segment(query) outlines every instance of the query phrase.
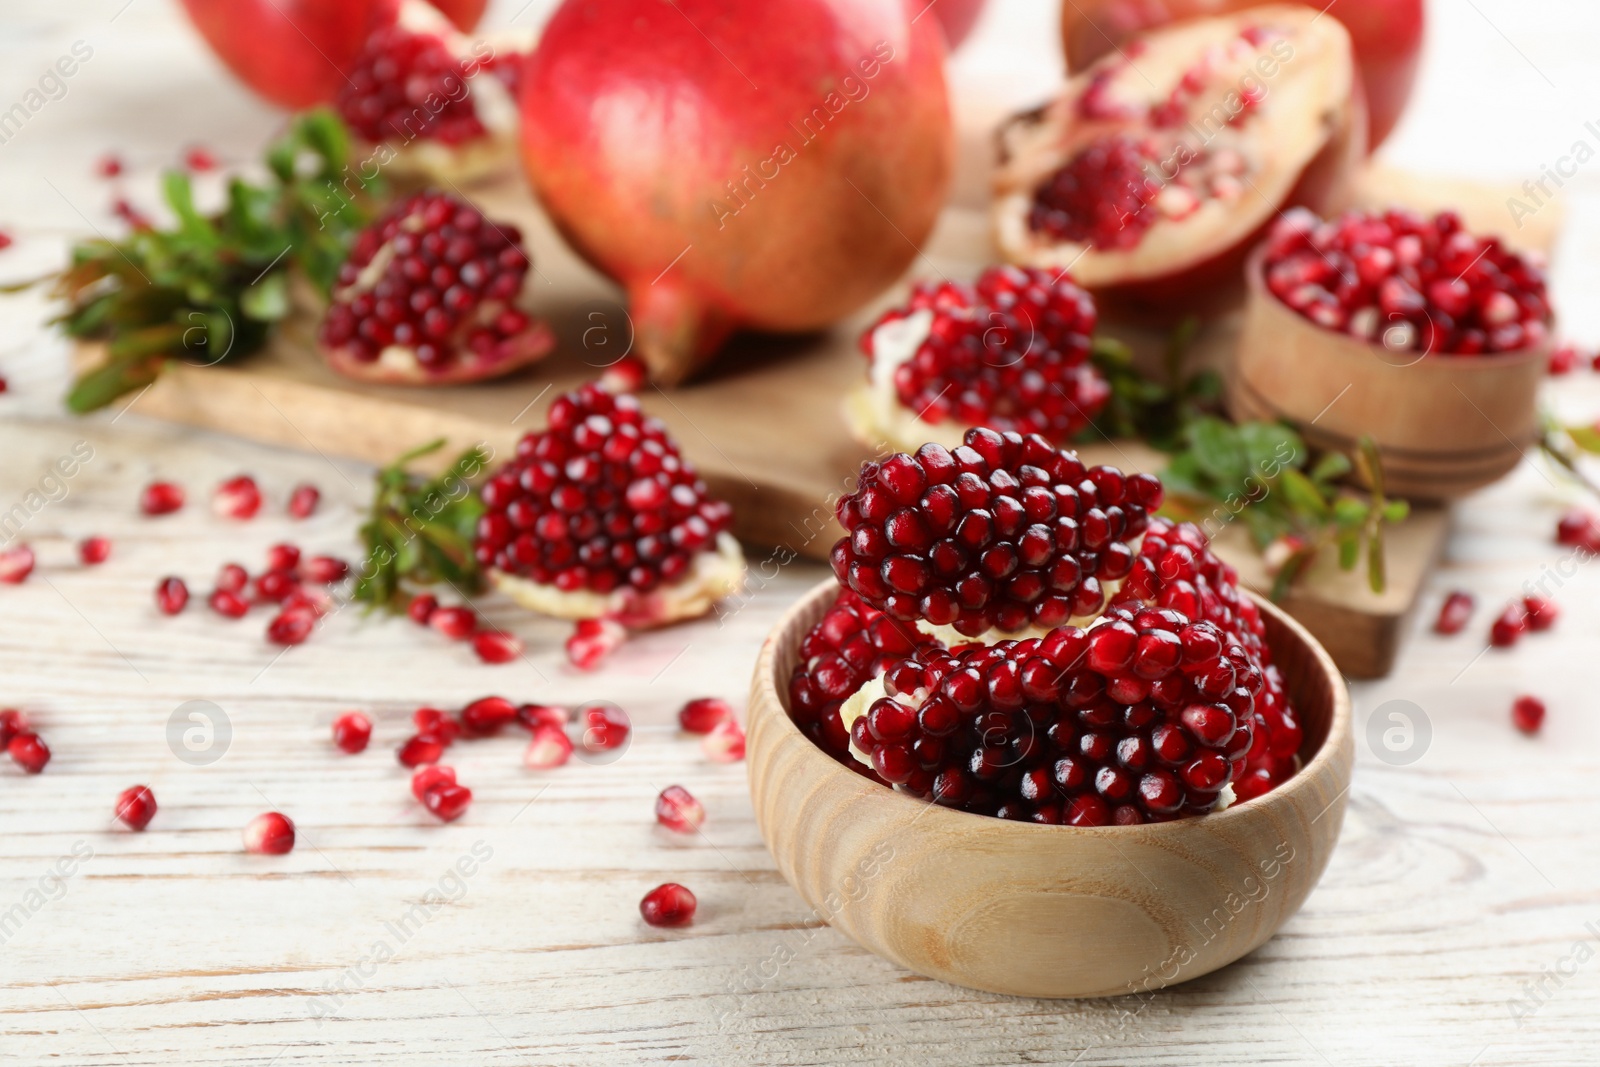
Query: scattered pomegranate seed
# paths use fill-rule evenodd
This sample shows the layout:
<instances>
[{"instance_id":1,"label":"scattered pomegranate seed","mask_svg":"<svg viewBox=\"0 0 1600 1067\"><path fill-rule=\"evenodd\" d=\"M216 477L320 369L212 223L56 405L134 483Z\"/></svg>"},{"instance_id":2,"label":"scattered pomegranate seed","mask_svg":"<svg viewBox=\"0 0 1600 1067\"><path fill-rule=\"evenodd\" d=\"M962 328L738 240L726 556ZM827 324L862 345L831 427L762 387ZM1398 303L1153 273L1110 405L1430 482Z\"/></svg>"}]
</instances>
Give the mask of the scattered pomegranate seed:
<instances>
[{"instance_id":1,"label":"scattered pomegranate seed","mask_svg":"<svg viewBox=\"0 0 1600 1067\"><path fill-rule=\"evenodd\" d=\"M647 378L647 369L642 360L631 356L625 356L604 370L598 381L599 387L612 394L637 393L644 385Z\"/></svg>"},{"instance_id":2,"label":"scattered pomegranate seed","mask_svg":"<svg viewBox=\"0 0 1600 1067\"><path fill-rule=\"evenodd\" d=\"M1527 628L1527 620L1526 611L1520 602L1511 602L1492 623L1490 633L1490 643L1496 647L1509 647L1515 644Z\"/></svg>"},{"instance_id":3,"label":"scattered pomegranate seed","mask_svg":"<svg viewBox=\"0 0 1600 1067\"><path fill-rule=\"evenodd\" d=\"M445 746L453 744L462 731L462 725L449 713L433 707L422 707L413 713L413 723L418 735L435 739Z\"/></svg>"},{"instance_id":4,"label":"scattered pomegranate seed","mask_svg":"<svg viewBox=\"0 0 1600 1067\"><path fill-rule=\"evenodd\" d=\"M226 617L235 619L244 617L249 612L249 603L237 593L223 589L218 589L213 591L208 600L209 605L215 612Z\"/></svg>"},{"instance_id":5,"label":"scattered pomegranate seed","mask_svg":"<svg viewBox=\"0 0 1600 1067\"><path fill-rule=\"evenodd\" d=\"M8 248L15 242L9 232L0 231L0 251ZM6 392L8 386L4 379L0 377L0 393Z\"/></svg>"},{"instance_id":6,"label":"scattered pomegranate seed","mask_svg":"<svg viewBox=\"0 0 1600 1067\"><path fill-rule=\"evenodd\" d=\"M2 250L11 244L11 239L2 231L0 231L0 250ZM9 391L9 384L7 380L4 376L0 376L0 395Z\"/></svg>"},{"instance_id":7,"label":"scattered pomegranate seed","mask_svg":"<svg viewBox=\"0 0 1600 1067\"><path fill-rule=\"evenodd\" d=\"M220 517L241 520L250 520L259 512L262 502L261 492L255 480L248 475L240 475L221 483L215 491L212 500L213 513Z\"/></svg>"},{"instance_id":8,"label":"scattered pomegranate seed","mask_svg":"<svg viewBox=\"0 0 1600 1067\"><path fill-rule=\"evenodd\" d=\"M444 785L452 785L456 783L456 772L452 767L438 764L421 767L414 772L411 782L411 788L414 796L419 802L423 802L426 795L429 791Z\"/></svg>"},{"instance_id":9,"label":"scattered pomegranate seed","mask_svg":"<svg viewBox=\"0 0 1600 1067\"><path fill-rule=\"evenodd\" d=\"M466 706L460 716L462 728L469 734L484 736L496 734L504 727L516 721L517 715L517 706L503 697L491 696L476 700Z\"/></svg>"},{"instance_id":10,"label":"scattered pomegranate seed","mask_svg":"<svg viewBox=\"0 0 1600 1067\"><path fill-rule=\"evenodd\" d=\"M704 734L709 732L719 724L734 719L733 709L724 699L708 697L691 700L679 711L679 725L684 731L697 734Z\"/></svg>"},{"instance_id":11,"label":"scattered pomegranate seed","mask_svg":"<svg viewBox=\"0 0 1600 1067\"><path fill-rule=\"evenodd\" d=\"M195 173L201 173L215 170L218 166L218 160L205 148L196 146L187 150L184 157L184 162L187 169Z\"/></svg>"},{"instance_id":12,"label":"scattered pomegranate seed","mask_svg":"<svg viewBox=\"0 0 1600 1067\"><path fill-rule=\"evenodd\" d=\"M148 217L125 198L119 197L114 200L112 207L113 214L126 222L132 230L145 231L152 229L152 225Z\"/></svg>"},{"instance_id":13,"label":"scattered pomegranate seed","mask_svg":"<svg viewBox=\"0 0 1600 1067\"><path fill-rule=\"evenodd\" d=\"M335 557L322 555L313 557L305 565L304 572L307 579L322 585L330 585L342 581L348 576L350 569L348 563Z\"/></svg>"},{"instance_id":14,"label":"scattered pomegranate seed","mask_svg":"<svg viewBox=\"0 0 1600 1067\"><path fill-rule=\"evenodd\" d=\"M582 670L593 670L626 640L627 630L621 624L609 619L585 619L577 622L573 633L568 639L565 646L570 663Z\"/></svg>"},{"instance_id":15,"label":"scattered pomegranate seed","mask_svg":"<svg viewBox=\"0 0 1600 1067\"><path fill-rule=\"evenodd\" d=\"M697 907L697 899L691 891L678 883L665 883L648 892L640 902L640 913L648 924L660 927L675 927L687 925L692 921Z\"/></svg>"},{"instance_id":16,"label":"scattered pomegranate seed","mask_svg":"<svg viewBox=\"0 0 1600 1067\"><path fill-rule=\"evenodd\" d=\"M171 482L154 482L145 488L140 498L140 508L145 515L155 516L168 514L181 510L185 501L185 493L181 487Z\"/></svg>"},{"instance_id":17,"label":"scattered pomegranate seed","mask_svg":"<svg viewBox=\"0 0 1600 1067\"><path fill-rule=\"evenodd\" d=\"M1557 604L1550 598L1537 595L1528 595L1523 600L1523 607L1526 614L1526 621L1528 628L1534 631L1544 631L1550 629L1559 618L1560 610Z\"/></svg>"},{"instance_id":18,"label":"scattered pomegranate seed","mask_svg":"<svg viewBox=\"0 0 1600 1067\"><path fill-rule=\"evenodd\" d=\"M338 717L332 725L333 740L338 748L349 754L356 754L365 750L369 743L373 727L370 718L361 712L348 712Z\"/></svg>"},{"instance_id":19,"label":"scattered pomegranate seed","mask_svg":"<svg viewBox=\"0 0 1600 1067\"><path fill-rule=\"evenodd\" d=\"M1549 357L1547 368L1548 374L1552 376L1563 376L1574 370L1580 358L1580 354L1575 346L1571 344L1563 344L1552 351Z\"/></svg>"},{"instance_id":20,"label":"scattered pomegranate seed","mask_svg":"<svg viewBox=\"0 0 1600 1067\"><path fill-rule=\"evenodd\" d=\"M428 624L438 632L453 640L462 640L472 636L477 631L478 621L476 614L469 608L457 606L437 608L429 617Z\"/></svg>"},{"instance_id":21,"label":"scattered pomegranate seed","mask_svg":"<svg viewBox=\"0 0 1600 1067\"><path fill-rule=\"evenodd\" d=\"M1512 713L1512 720L1517 729L1526 734L1532 735L1540 730L1546 714L1546 706L1540 699L1530 696L1520 696L1513 702Z\"/></svg>"},{"instance_id":22,"label":"scattered pomegranate seed","mask_svg":"<svg viewBox=\"0 0 1600 1067\"><path fill-rule=\"evenodd\" d=\"M276 812L270 812L258 816L246 826L243 837L246 850L253 854L282 855L293 850L296 835L294 824L288 817Z\"/></svg>"},{"instance_id":23,"label":"scattered pomegranate seed","mask_svg":"<svg viewBox=\"0 0 1600 1067\"><path fill-rule=\"evenodd\" d=\"M1452 635L1461 631L1470 619L1475 607L1475 599L1470 593L1463 591L1452 591L1441 605L1434 627L1435 631L1441 634Z\"/></svg>"},{"instance_id":24,"label":"scattered pomegranate seed","mask_svg":"<svg viewBox=\"0 0 1600 1067\"><path fill-rule=\"evenodd\" d=\"M35 566L35 556L29 545L20 545L0 552L0 583L11 584L20 584L30 575Z\"/></svg>"},{"instance_id":25,"label":"scattered pomegranate seed","mask_svg":"<svg viewBox=\"0 0 1600 1067\"><path fill-rule=\"evenodd\" d=\"M316 617L314 612L301 608L290 608L281 612L269 623L266 633L267 638L271 643L283 646L293 646L301 644L309 637L315 625Z\"/></svg>"},{"instance_id":26,"label":"scattered pomegranate seed","mask_svg":"<svg viewBox=\"0 0 1600 1067\"><path fill-rule=\"evenodd\" d=\"M532 737L524 756L524 765L531 769L538 770L554 769L568 762L574 751L574 745L562 730L553 726L539 726L534 729Z\"/></svg>"},{"instance_id":27,"label":"scattered pomegranate seed","mask_svg":"<svg viewBox=\"0 0 1600 1067\"><path fill-rule=\"evenodd\" d=\"M482 661L489 664L503 664L518 659L524 651L524 643L519 637L499 631L483 631L476 634L473 639L475 652Z\"/></svg>"},{"instance_id":28,"label":"scattered pomegranate seed","mask_svg":"<svg viewBox=\"0 0 1600 1067\"><path fill-rule=\"evenodd\" d=\"M269 548L267 555L267 569L272 570L279 570L293 572L298 567L301 557L301 551L297 546L286 543L280 543Z\"/></svg>"},{"instance_id":29,"label":"scattered pomegranate seed","mask_svg":"<svg viewBox=\"0 0 1600 1067\"><path fill-rule=\"evenodd\" d=\"M728 763L742 761L746 756L746 737L742 728L736 721L730 720L716 725L702 740L702 749L706 756L715 762Z\"/></svg>"},{"instance_id":30,"label":"scattered pomegranate seed","mask_svg":"<svg viewBox=\"0 0 1600 1067\"><path fill-rule=\"evenodd\" d=\"M221 568L215 583L217 589L241 595L249 581L248 572L241 566L235 563L228 563Z\"/></svg>"},{"instance_id":31,"label":"scattered pomegranate seed","mask_svg":"<svg viewBox=\"0 0 1600 1067\"><path fill-rule=\"evenodd\" d=\"M109 179L117 177L123 173L124 165L120 158L114 154L107 154L101 158L96 167L97 174L103 178Z\"/></svg>"},{"instance_id":32,"label":"scattered pomegranate seed","mask_svg":"<svg viewBox=\"0 0 1600 1067\"><path fill-rule=\"evenodd\" d=\"M176 615L184 610L189 600L189 592L185 583L178 577L167 577L159 583L156 592L156 600L158 608L163 614Z\"/></svg>"},{"instance_id":33,"label":"scattered pomegranate seed","mask_svg":"<svg viewBox=\"0 0 1600 1067\"><path fill-rule=\"evenodd\" d=\"M310 517L316 510L320 501L320 492L315 486L308 483L302 483L294 488L289 499L288 512L291 517L297 520L303 520Z\"/></svg>"},{"instance_id":34,"label":"scattered pomegranate seed","mask_svg":"<svg viewBox=\"0 0 1600 1067\"><path fill-rule=\"evenodd\" d=\"M655 810L656 818L661 825L677 833L688 834L698 831L705 821L705 811L701 802L682 786L672 785L663 790L656 799Z\"/></svg>"},{"instance_id":35,"label":"scattered pomegranate seed","mask_svg":"<svg viewBox=\"0 0 1600 1067\"><path fill-rule=\"evenodd\" d=\"M0 709L0 748L5 748L15 736L27 730L27 722L21 711L14 709Z\"/></svg>"},{"instance_id":36,"label":"scattered pomegranate seed","mask_svg":"<svg viewBox=\"0 0 1600 1067\"><path fill-rule=\"evenodd\" d=\"M1600 538L1600 519L1586 509L1574 507L1565 512L1558 521L1556 532L1556 542L1563 545L1593 547Z\"/></svg>"},{"instance_id":37,"label":"scattered pomegranate seed","mask_svg":"<svg viewBox=\"0 0 1600 1067\"><path fill-rule=\"evenodd\" d=\"M430 594L417 594L410 602L407 609L408 616L419 625L427 625L438 608L438 601L436 597Z\"/></svg>"},{"instance_id":38,"label":"scattered pomegranate seed","mask_svg":"<svg viewBox=\"0 0 1600 1067\"><path fill-rule=\"evenodd\" d=\"M283 602L283 610L305 610L319 618L327 614L333 604L332 597L322 588L296 586L289 596Z\"/></svg>"},{"instance_id":39,"label":"scattered pomegranate seed","mask_svg":"<svg viewBox=\"0 0 1600 1067\"><path fill-rule=\"evenodd\" d=\"M615 749L626 743L631 732L631 722L627 714L617 705L606 702L591 702L578 709L578 721L583 727L581 743L586 752L597 752Z\"/></svg>"},{"instance_id":40,"label":"scattered pomegranate seed","mask_svg":"<svg viewBox=\"0 0 1600 1067\"><path fill-rule=\"evenodd\" d=\"M441 820L447 822L453 821L464 814L472 799L473 795L470 789L453 783L445 783L434 786L423 793L422 802L429 812Z\"/></svg>"},{"instance_id":41,"label":"scattered pomegranate seed","mask_svg":"<svg viewBox=\"0 0 1600 1067\"><path fill-rule=\"evenodd\" d=\"M299 586L297 575L294 571L282 569L273 569L265 572L256 578L254 585L255 596L258 602L269 602L280 603L287 599Z\"/></svg>"},{"instance_id":42,"label":"scattered pomegranate seed","mask_svg":"<svg viewBox=\"0 0 1600 1067\"><path fill-rule=\"evenodd\" d=\"M408 739L397 751L397 758L401 765L412 768L427 764L437 763L443 753L444 745L438 738L428 735L419 735Z\"/></svg>"},{"instance_id":43,"label":"scattered pomegranate seed","mask_svg":"<svg viewBox=\"0 0 1600 1067\"><path fill-rule=\"evenodd\" d=\"M135 831L144 831L157 812L157 804L153 792L145 786L139 785L127 789L120 794L117 800L115 810L116 818Z\"/></svg>"},{"instance_id":44,"label":"scattered pomegranate seed","mask_svg":"<svg viewBox=\"0 0 1600 1067\"><path fill-rule=\"evenodd\" d=\"M524 704L517 709L516 717L519 724L531 732L542 726L547 726L563 730L570 719L570 713L565 707L533 704Z\"/></svg>"},{"instance_id":45,"label":"scattered pomegranate seed","mask_svg":"<svg viewBox=\"0 0 1600 1067\"><path fill-rule=\"evenodd\" d=\"M33 775L40 774L51 758L50 750L39 735L31 731L25 730L14 735L8 743L7 750L13 761L27 773Z\"/></svg>"},{"instance_id":46,"label":"scattered pomegranate seed","mask_svg":"<svg viewBox=\"0 0 1600 1067\"><path fill-rule=\"evenodd\" d=\"M99 536L93 536L79 541L78 550L80 560L86 565L97 565L109 558L112 547L111 541L107 538Z\"/></svg>"}]
</instances>

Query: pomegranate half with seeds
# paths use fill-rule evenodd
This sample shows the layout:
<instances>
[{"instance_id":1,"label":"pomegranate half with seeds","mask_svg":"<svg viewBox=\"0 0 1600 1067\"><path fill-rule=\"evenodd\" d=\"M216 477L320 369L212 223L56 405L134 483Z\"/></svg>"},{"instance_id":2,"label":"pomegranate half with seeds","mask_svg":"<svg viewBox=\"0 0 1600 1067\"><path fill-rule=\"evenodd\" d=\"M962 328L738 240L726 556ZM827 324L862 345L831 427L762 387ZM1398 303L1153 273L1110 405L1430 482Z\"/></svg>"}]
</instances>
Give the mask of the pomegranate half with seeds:
<instances>
[{"instance_id":1,"label":"pomegranate half with seeds","mask_svg":"<svg viewBox=\"0 0 1600 1067\"><path fill-rule=\"evenodd\" d=\"M340 374L366 381L430 385L463 383L503 376L546 356L555 343L550 328L518 307L531 265L516 226L491 222L468 203L443 193L428 191L404 199L358 235L348 260L341 266L318 339L329 365Z\"/></svg>"},{"instance_id":2,"label":"pomegranate half with seeds","mask_svg":"<svg viewBox=\"0 0 1600 1067\"><path fill-rule=\"evenodd\" d=\"M553 401L546 429L523 437L511 462L487 479L481 494L486 511L479 523L474 551L497 587L533 611L560 618L608 620L626 627L657 626L706 614L716 602L741 589L745 560L730 532L731 507L711 496L660 421L645 414L634 395L613 395L591 383Z\"/></svg>"},{"instance_id":3,"label":"pomegranate half with seeds","mask_svg":"<svg viewBox=\"0 0 1600 1067\"><path fill-rule=\"evenodd\" d=\"M859 441L909 450L930 439L955 447L969 426L1041 434L1053 441L1066 442L1085 429L1110 398L1110 386L1088 358L1098 315L1092 298L1063 272L1000 266L984 271L975 284L919 282L907 303L884 314L860 339L869 363L867 382L846 400L846 417Z\"/></svg>"},{"instance_id":4,"label":"pomegranate half with seeds","mask_svg":"<svg viewBox=\"0 0 1600 1067\"><path fill-rule=\"evenodd\" d=\"M1350 37L1337 21L1297 5L1274 5L1227 17L1197 19L1148 33L1071 78L1064 95L1042 107L1016 116L1002 127L993 211L998 245L1010 262L1058 271L1070 268L1080 284L1120 307L1170 319L1185 310L1214 306L1238 295L1244 254L1282 209L1298 203L1321 208L1339 193L1364 152L1364 112L1354 98Z\"/></svg>"}]
</instances>

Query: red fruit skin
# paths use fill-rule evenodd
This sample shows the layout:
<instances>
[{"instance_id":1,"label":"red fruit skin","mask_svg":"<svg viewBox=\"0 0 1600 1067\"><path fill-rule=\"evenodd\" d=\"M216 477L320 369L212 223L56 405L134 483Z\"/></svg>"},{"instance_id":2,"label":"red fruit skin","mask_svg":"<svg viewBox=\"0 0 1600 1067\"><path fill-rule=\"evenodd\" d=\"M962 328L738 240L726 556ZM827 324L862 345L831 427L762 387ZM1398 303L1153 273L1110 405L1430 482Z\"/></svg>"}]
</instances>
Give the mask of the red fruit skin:
<instances>
[{"instance_id":1,"label":"red fruit skin","mask_svg":"<svg viewBox=\"0 0 1600 1067\"><path fill-rule=\"evenodd\" d=\"M939 0L931 6L931 12L938 20L944 32L948 48L953 50L964 41L977 21L985 5L986 0Z\"/></svg>"},{"instance_id":2,"label":"red fruit skin","mask_svg":"<svg viewBox=\"0 0 1600 1067\"><path fill-rule=\"evenodd\" d=\"M399 0L181 0L188 17L217 56L251 91L291 111L333 100L366 39L375 30L398 19Z\"/></svg>"},{"instance_id":3,"label":"red fruit skin","mask_svg":"<svg viewBox=\"0 0 1600 1067\"><path fill-rule=\"evenodd\" d=\"M780 0L736 5L718 1L566 0L550 20L521 77L523 160L536 192L573 248L628 290L637 350L658 382L678 382L706 363L736 326L796 332L829 325L862 305L903 274L936 220L950 183L955 149L943 71L944 41L936 19L917 19L915 0Z\"/></svg>"},{"instance_id":4,"label":"red fruit skin","mask_svg":"<svg viewBox=\"0 0 1600 1067\"><path fill-rule=\"evenodd\" d=\"M368 745L372 731L372 723L369 717L359 712L350 712L339 717L333 724L333 740L337 747L348 754L356 754L365 750Z\"/></svg>"},{"instance_id":5,"label":"red fruit skin","mask_svg":"<svg viewBox=\"0 0 1600 1067\"><path fill-rule=\"evenodd\" d=\"M116 817L133 831L143 831L158 811L155 795L145 786L133 786L119 794L115 810Z\"/></svg>"},{"instance_id":6,"label":"red fruit skin","mask_svg":"<svg viewBox=\"0 0 1600 1067\"><path fill-rule=\"evenodd\" d=\"M646 922L653 926L672 927L688 925L692 920L697 908L697 898L690 890L676 883L666 883L652 890L641 900L640 911Z\"/></svg>"},{"instance_id":7,"label":"red fruit skin","mask_svg":"<svg viewBox=\"0 0 1600 1067\"><path fill-rule=\"evenodd\" d=\"M1374 149L1385 139L1400 117L1413 85L1424 32L1424 0L1335 0L1325 8L1320 2L1307 5L1323 9L1340 20L1351 36L1360 81L1369 115L1369 148ZM1193 17L1216 15L1247 9L1277 0L1141 0L1067 0L1062 9L1062 30L1069 71L1081 70L1135 33Z\"/></svg>"},{"instance_id":8,"label":"red fruit skin","mask_svg":"<svg viewBox=\"0 0 1600 1067\"><path fill-rule=\"evenodd\" d=\"M1532 736L1540 730L1546 714L1546 706L1540 699L1530 696L1519 696L1514 702L1512 710L1512 722L1518 730Z\"/></svg>"},{"instance_id":9,"label":"red fruit skin","mask_svg":"<svg viewBox=\"0 0 1600 1067\"><path fill-rule=\"evenodd\" d=\"M713 697L691 699L679 712L679 724L681 729L689 733L702 734L708 733L722 722L733 720L734 711L727 701Z\"/></svg>"},{"instance_id":10,"label":"red fruit skin","mask_svg":"<svg viewBox=\"0 0 1600 1067\"><path fill-rule=\"evenodd\" d=\"M469 32L477 26L483 16L488 0L428 0L431 4L448 18L463 33Z\"/></svg>"},{"instance_id":11,"label":"red fruit skin","mask_svg":"<svg viewBox=\"0 0 1600 1067\"><path fill-rule=\"evenodd\" d=\"M47 745L37 734L30 731L25 731L16 734L11 738L7 746L8 753L15 763L27 774L38 775L51 759L51 753Z\"/></svg>"}]
</instances>

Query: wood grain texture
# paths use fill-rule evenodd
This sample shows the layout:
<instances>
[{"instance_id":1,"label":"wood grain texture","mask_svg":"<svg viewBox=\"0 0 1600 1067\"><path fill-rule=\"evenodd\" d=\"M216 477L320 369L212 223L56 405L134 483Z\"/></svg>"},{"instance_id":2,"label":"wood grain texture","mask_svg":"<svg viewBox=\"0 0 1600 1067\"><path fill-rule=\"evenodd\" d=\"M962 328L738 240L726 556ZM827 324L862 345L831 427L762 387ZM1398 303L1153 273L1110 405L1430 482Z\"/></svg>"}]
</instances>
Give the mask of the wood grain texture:
<instances>
[{"instance_id":1,"label":"wood grain texture","mask_svg":"<svg viewBox=\"0 0 1600 1067\"><path fill-rule=\"evenodd\" d=\"M1259 947L1298 909L1322 873L1339 835L1353 756L1348 692L1332 661L1299 624L1260 599L1270 645L1306 726L1305 768L1289 783L1258 800L1218 814L1153 826L1084 828L1038 826L958 812L887 789L837 764L799 731L788 717L786 694L801 640L834 601L838 585L828 580L809 593L779 621L757 660L749 704L749 775L757 823L782 873L811 906L859 944L920 974L984 991L1036 997L1100 997L1142 993L1203 976Z\"/></svg>"}]
</instances>

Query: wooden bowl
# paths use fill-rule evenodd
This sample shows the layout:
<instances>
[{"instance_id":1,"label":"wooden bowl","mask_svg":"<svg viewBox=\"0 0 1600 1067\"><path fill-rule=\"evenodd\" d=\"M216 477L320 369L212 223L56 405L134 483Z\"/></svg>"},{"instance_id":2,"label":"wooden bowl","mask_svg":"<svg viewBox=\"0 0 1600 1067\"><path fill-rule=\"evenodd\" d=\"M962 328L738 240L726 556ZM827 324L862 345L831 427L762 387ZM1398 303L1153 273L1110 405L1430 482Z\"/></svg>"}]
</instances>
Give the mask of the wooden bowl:
<instances>
[{"instance_id":1,"label":"wooden bowl","mask_svg":"<svg viewBox=\"0 0 1600 1067\"><path fill-rule=\"evenodd\" d=\"M1514 353L1477 356L1424 355L1410 351L1397 351L1315 325L1288 307L1267 288L1263 274L1264 248L1257 248L1247 263L1248 298L1235 361L1228 375L1227 405L1234 420L1287 421L1313 448L1353 454L1363 433L1372 436L1383 461L1386 489L1395 496L1448 501L1493 482L1512 470L1537 440L1539 425L1537 396L1553 341Z\"/></svg>"},{"instance_id":2,"label":"wooden bowl","mask_svg":"<svg viewBox=\"0 0 1600 1067\"><path fill-rule=\"evenodd\" d=\"M1305 727L1304 769L1276 791L1223 812L1169 823L1129 827L1076 828L1015 822L952 810L892 791L848 770L815 746L787 717L787 688L803 635L821 618L837 593L831 580L812 591L783 617L765 643L755 671L748 717L748 766L756 819L781 872L819 916L869 950L920 974L988 992L1037 997L1111 996L1153 989L1202 975L1230 963L1265 942L1298 909L1324 869L1340 831L1353 758L1350 705L1345 685L1329 656L1301 626L1259 597L1270 643Z\"/></svg>"}]
</instances>

